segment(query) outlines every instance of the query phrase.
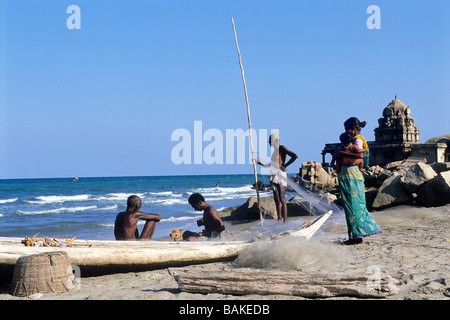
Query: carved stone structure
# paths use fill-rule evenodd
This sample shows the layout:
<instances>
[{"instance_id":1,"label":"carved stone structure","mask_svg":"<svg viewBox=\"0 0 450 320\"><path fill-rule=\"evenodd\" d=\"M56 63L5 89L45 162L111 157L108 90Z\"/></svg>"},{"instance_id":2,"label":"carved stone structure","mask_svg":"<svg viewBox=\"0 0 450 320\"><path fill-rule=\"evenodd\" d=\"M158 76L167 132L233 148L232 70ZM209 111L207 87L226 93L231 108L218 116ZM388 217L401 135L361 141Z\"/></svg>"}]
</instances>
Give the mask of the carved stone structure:
<instances>
[{"instance_id":1,"label":"carved stone structure","mask_svg":"<svg viewBox=\"0 0 450 320\"><path fill-rule=\"evenodd\" d=\"M383 111L383 117L378 120L379 127L375 129L375 143L420 143L419 138L419 129L415 125L415 119L410 116L411 112L410 108L395 97L395 99L391 101Z\"/></svg>"},{"instance_id":2,"label":"carved stone structure","mask_svg":"<svg viewBox=\"0 0 450 320\"><path fill-rule=\"evenodd\" d=\"M411 117L411 109L395 97L384 109L382 115L384 116L378 120L379 127L374 129L375 135L375 142L369 142L370 156L370 165L378 165L382 166L394 161L403 160L411 156L411 145L420 144L419 137L419 130L415 125L415 119Z\"/></svg>"}]
</instances>

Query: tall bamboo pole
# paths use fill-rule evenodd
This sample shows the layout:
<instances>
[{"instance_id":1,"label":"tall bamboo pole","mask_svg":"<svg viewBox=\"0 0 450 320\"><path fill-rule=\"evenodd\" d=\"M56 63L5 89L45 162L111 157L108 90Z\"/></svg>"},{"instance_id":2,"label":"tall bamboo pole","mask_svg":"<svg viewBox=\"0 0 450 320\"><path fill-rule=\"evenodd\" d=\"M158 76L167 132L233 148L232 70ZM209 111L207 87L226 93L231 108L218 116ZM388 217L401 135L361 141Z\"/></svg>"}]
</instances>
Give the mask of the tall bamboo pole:
<instances>
[{"instance_id":1,"label":"tall bamboo pole","mask_svg":"<svg viewBox=\"0 0 450 320\"><path fill-rule=\"evenodd\" d=\"M260 221L264 220L261 212L259 192L258 186L258 182L256 164L256 160L254 154L253 148L252 131L251 124L250 111L247 91L244 73L243 64L242 66L241 56L238 43L235 25L232 17L232 23L234 34L235 40L241 71L243 82L244 89L247 108L248 121L250 146L252 155L252 159L254 172L255 182L255 187L257 195L258 211L259 211Z\"/></svg>"}]
</instances>

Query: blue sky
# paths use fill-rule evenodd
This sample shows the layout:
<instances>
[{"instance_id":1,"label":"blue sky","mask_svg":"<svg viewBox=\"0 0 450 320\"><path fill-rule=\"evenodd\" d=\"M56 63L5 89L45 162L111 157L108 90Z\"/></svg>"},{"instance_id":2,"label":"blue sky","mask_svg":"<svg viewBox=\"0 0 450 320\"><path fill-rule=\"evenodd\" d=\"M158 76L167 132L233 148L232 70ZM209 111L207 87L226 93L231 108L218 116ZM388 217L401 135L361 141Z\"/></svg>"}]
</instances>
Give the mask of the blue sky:
<instances>
[{"instance_id":1,"label":"blue sky","mask_svg":"<svg viewBox=\"0 0 450 320\"><path fill-rule=\"evenodd\" d=\"M409 106L420 130L420 141L450 133L450 22L450 2L445 0L427 1L366 1L362 0L282 1L225 0L157 1L91 1L66 0L12 1L0 0L0 179L19 178L253 173L251 164L173 164L171 151L178 142L171 140L172 132L181 128L194 134L194 121L202 121L203 130L216 129L225 134L227 129L248 129L245 99L231 21L235 21L247 85L253 129L278 129L285 145L300 156L288 172L296 173L302 161L321 161L321 151L327 142L337 142L345 120L352 115L368 122L362 133L368 141L374 141L374 131L384 108L397 94L399 99ZM367 29L366 22L370 15L366 11L370 5L378 5L381 15L381 29ZM73 3L80 8L81 29L68 29L66 22L70 15L65 11ZM210 143L203 141L203 149Z\"/></svg>"}]
</instances>

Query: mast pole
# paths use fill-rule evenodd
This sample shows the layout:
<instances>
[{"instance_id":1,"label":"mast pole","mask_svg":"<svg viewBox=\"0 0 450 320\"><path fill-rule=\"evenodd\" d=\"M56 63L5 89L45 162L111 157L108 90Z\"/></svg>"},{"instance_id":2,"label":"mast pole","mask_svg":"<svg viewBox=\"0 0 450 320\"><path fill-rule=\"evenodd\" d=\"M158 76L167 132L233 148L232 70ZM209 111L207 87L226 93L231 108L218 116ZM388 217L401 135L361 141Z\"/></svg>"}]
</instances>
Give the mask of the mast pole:
<instances>
[{"instance_id":1,"label":"mast pole","mask_svg":"<svg viewBox=\"0 0 450 320\"><path fill-rule=\"evenodd\" d=\"M250 111L247 91L244 73L244 69L242 64L240 51L239 48L234 20L235 19L231 18L234 34L235 40L239 61L243 83L247 108L247 114L249 130L249 135L250 145L252 156L252 160L254 172L255 183L255 187L257 195L258 213L259 211L260 221L264 220L261 212L259 192L258 185L258 181L256 165L256 160L254 155L253 146L252 131L251 124Z\"/></svg>"}]
</instances>

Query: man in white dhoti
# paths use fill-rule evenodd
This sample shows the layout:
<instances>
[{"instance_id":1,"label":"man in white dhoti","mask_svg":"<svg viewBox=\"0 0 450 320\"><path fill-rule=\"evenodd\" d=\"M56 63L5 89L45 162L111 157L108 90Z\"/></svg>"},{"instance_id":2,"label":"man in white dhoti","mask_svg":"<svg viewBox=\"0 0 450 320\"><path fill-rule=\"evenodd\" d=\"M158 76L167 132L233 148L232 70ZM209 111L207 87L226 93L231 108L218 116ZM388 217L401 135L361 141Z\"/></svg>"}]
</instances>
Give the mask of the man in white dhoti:
<instances>
[{"instance_id":1,"label":"man in white dhoti","mask_svg":"<svg viewBox=\"0 0 450 320\"><path fill-rule=\"evenodd\" d=\"M297 154L291 151L283 145L280 145L280 135L277 133L272 133L269 139L269 143L274 149L271 158L270 175L269 179L273 187L274 199L276 206L278 221L287 222L287 209L285 197L285 188L287 185L287 167L293 163L298 158ZM291 157L287 163L286 163L287 154Z\"/></svg>"}]
</instances>

